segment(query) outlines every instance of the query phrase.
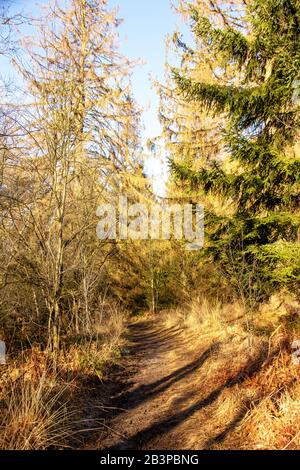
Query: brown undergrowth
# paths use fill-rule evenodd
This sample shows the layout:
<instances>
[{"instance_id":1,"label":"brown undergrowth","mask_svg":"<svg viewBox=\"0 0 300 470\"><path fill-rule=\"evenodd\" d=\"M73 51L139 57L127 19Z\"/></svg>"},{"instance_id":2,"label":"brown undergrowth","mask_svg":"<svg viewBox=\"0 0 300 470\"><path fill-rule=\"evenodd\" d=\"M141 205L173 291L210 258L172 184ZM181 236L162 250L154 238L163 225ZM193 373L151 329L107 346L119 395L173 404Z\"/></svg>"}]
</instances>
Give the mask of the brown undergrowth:
<instances>
[{"instance_id":1,"label":"brown undergrowth","mask_svg":"<svg viewBox=\"0 0 300 470\"><path fill-rule=\"evenodd\" d=\"M130 338L131 360L126 362L127 373L133 363L129 382L113 397L114 413L107 417L108 430L101 433L96 444L88 448L115 449L175 450L188 449L284 449L299 448L299 368L291 363L291 343L297 336L299 329L295 321L298 314L298 305L292 298L276 296L253 315L247 314L238 303L225 305L201 299L194 300L183 308L164 312L152 318L142 319L130 326Z\"/></svg>"},{"instance_id":2,"label":"brown undergrowth","mask_svg":"<svg viewBox=\"0 0 300 470\"><path fill-rule=\"evenodd\" d=\"M282 294L272 297L270 301L250 316L250 326L245 312L238 303L222 306L217 302L213 304L206 301L197 300L173 316L183 323L187 330L198 334L194 344L212 344L217 340L220 346L213 359L206 363L206 387L216 398L211 410L210 420L203 426L205 436L200 436L201 448L224 449L300 449L300 443L300 379L300 366L293 364L291 345L294 340L300 338L299 322L300 318L299 303L289 295ZM186 435L187 447L195 448L199 442L199 433ZM170 325L170 313L167 319Z\"/></svg>"},{"instance_id":3,"label":"brown undergrowth","mask_svg":"<svg viewBox=\"0 0 300 470\"><path fill-rule=\"evenodd\" d=\"M246 313L239 303L223 304L202 298L193 300L180 308L142 317L129 323L125 340L124 316L112 316L110 321L94 327L96 334L82 340L70 338L65 342L56 371L51 368L51 357L37 348L1 369L1 415L0 446L6 449L41 449L58 448L172 450L193 449L300 449L300 398L299 367L292 363L290 343L299 338L299 305L293 298L285 294L275 296L255 313Z\"/></svg>"},{"instance_id":4,"label":"brown undergrowth","mask_svg":"<svg viewBox=\"0 0 300 470\"><path fill-rule=\"evenodd\" d=\"M95 389L100 390L104 379L111 366L119 360L124 342L123 336L125 329L126 313L116 306L112 305L104 322L93 325L93 334L85 334L63 338L60 354L54 368L52 355L39 347L33 347L29 350L20 352L12 358L8 356L7 364L1 366L0 373L0 449L13 450L30 450L75 447L80 446L87 431L100 426L95 412L87 418L87 407ZM101 408L101 395L97 400L97 406Z\"/></svg>"}]
</instances>

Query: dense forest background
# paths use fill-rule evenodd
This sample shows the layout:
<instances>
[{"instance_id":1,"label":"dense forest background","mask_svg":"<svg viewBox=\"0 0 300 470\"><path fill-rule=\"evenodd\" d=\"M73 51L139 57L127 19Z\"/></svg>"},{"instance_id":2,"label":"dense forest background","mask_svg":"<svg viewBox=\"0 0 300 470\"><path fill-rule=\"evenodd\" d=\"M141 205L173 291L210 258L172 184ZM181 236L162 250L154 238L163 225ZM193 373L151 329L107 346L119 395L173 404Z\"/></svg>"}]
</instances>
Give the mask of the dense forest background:
<instances>
[{"instance_id":1,"label":"dense forest background","mask_svg":"<svg viewBox=\"0 0 300 470\"><path fill-rule=\"evenodd\" d=\"M88 376L105 383L112 366L128 354L127 325L150 317L155 324L175 324L195 335L195 349L222 336L226 348L214 361L225 371L240 370L252 377L250 369L244 370L244 361L260 366L252 394L234 399L247 408L234 439L226 446L258 448L300 448L299 408L300 393L296 365L292 366L291 345L299 337L300 265L300 143L300 6L298 0L213 0L176 1L173 8L192 31L189 44L178 30L166 40L167 54L164 83L154 82L160 101L159 116L163 133L148 144L154 155L165 149L170 170L165 198L179 204L187 200L205 207L205 247L199 251L186 251L186 240L101 240L96 236L98 206L117 202L120 195L126 195L131 203L162 204L145 172L145 159L141 131L141 110L133 98L131 76L134 65L117 48L119 19L106 0L69 0L65 9L57 0L37 19L29 19L1 5L0 30L0 53L10 58L22 84L17 91L12 83L1 82L0 131L0 335L7 348L7 365L1 367L1 408L0 448L24 449L72 446L68 440L80 422L72 397ZM35 32L30 38L21 35L22 25L30 23ZM230 364L230 357L237 357L235 365Z\"/></svg>"}]
</instances>

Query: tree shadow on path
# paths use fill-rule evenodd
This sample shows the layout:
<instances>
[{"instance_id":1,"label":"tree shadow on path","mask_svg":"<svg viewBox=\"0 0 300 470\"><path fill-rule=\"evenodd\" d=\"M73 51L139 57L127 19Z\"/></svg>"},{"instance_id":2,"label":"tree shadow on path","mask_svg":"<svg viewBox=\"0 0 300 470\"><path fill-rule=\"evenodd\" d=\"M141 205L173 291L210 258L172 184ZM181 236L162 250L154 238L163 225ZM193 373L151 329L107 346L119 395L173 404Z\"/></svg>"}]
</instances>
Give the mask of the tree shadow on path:
<instances>
[{"instance_id":1,"label":"tree shadow on path","mask_svg":"<svg viewBox=\"0 0 300 470\"><path fill-rule=\"evenodd\" d=\"M183 410L177 412L170 409L164 417L148 426L127 439L120 440L117 445L110 448L112 450L140 449L147 448L147 445L154 439L158 441L163 439L163 436L191 417L197 412L214 403L225 389L231 388L236 385L243 383L246 379L256 375L266 363L266 357L269 363L279 352L279 350L274 351L272 355L268 357L268 350L263 347L259 354L254 358L249 359L248 363L234 376L213 391L203 399L197 401ZM203 365L210 355L218 349L219 345L215 345L213 349L206 350L199 359L156 382L147 386L143 386L133 392L133 396L128 401L134 400L136 402L139 398L139 394L147 394L139 400L146 400L149 396L164 392L167 388L175 382L187 376ZM224 431L211 440L207 441L204 448L209 448L215 443L220 442L225 439L228 433L233 431L243 418L248 410L249 406L244 407L232 422L228 424ZM124 396L124 402L129 398Z\"/></svg>"}]
</instances>

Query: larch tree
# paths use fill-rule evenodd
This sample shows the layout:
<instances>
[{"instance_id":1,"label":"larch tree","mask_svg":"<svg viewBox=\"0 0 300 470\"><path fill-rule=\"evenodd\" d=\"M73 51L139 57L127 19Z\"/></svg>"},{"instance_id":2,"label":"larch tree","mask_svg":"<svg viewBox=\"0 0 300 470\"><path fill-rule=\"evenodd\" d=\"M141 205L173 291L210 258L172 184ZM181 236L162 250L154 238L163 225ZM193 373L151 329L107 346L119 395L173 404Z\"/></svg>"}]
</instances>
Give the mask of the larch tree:
<instances>
[{"instance_id":1,"label":"larch tree","mask_svg":"<svg viewBox=\"0 0 300 470\"><path fill-rule=\"evenodd\" d=\"M167 53L165 76L165 83L156 83L160 99L160 118L163 131L158 140L158 144L162 143L170 163L171 170L167 190L167 196L170 203L180 202L185 203L201 204L205 206L207 222L216 215L231 215L232 211L230 204L219 195L206 192L201 185L191 185L188 179L177 177L176 168L187 168L191 171L196 172L209 169L214 161L221 161L230 166L223 131L226 121L224 112L216 113L212 110L204 109L197 99L187 100L178 88L172 72L172 63L180 64L181 73L185 76L196 82L204 79L212 85L222 82L225 86L230 81L232 76L235 72L229 64L219 71L217 59L211 52L210 48L205 46L197 36L185 40L184 35L177 31L166 41ZM179 266L179 281L184 288L181 292L188 296L193 289L196 278L199 284L205 285L207 277L219 279L213 266L207 259L203 250L187 253L178 241L176 247L172 247L180 256L172 261ZM230 22L231 14L241 5L237 1L226 5L226 9L220 10L220 2L202 1L196 1L192 3L202 15L206 15L217 25L223 25L226 17ZM175 10L185 26L189 26L191 22L191 3L186 0L176 2ZM206 227L206 243L211 229L209 222ZM204 282L199 282L202 277Z\"/></svg>"},{"instance_id":2,"label":"larch tree","mask_svg":"<svg viewBox=\"0 0 300 470\"><path fill-rule=\"evenodd\" d=\"M223 161L230 167L223 131L226 121L224 111L216 112L203 107L197 99L186 99L178 88L173 76L171 63L175 60L180 66L181 73L195 82L203 80L212 85L221 83L226 87L234 78L237 82L242 80L242 73L237 74L231 63L225 63L221 68L218 59L209 46L205 44L195 35L186 42L182 34L176 30L172 39L168 38L167 47L169 58L166 63L166 72L165 83L157 85L160 98L160 117L163 130L162 138L172 167L180 164L196 171L207 168L215 161ZM220 1L195 1L191 3L186 0L180 0L175 7L176 12L188 27L191 22L191 8L197 8L198 13L209 18L213 24L222 26L234 22L241 28L245 21L241 13L243 2L239 0L224 3ZM200 185L192 188L190 184L182 179L172 178L172 171L169 190L170 197L189 197L205 204L207 211L216 211L220 213L231 210L226 201L222 200L217 194L212 195L204 192ZM239 22L235 19L239 15Z\"/></svg>"},{"instance_id":3,"label":"larch tree","mask_svg":"<svg viewBox=\"0 0 300 470\"><path fill-rule=\"evenodd\" d=\"M91 302L96 302L105 261L114 251L114 242L96 239L96 209L101 202L112 201L122 189L134 184L143 173L139 156L139 138L138 134L139 114L131 94L130 77L131 64L117 50L117 30L119 23L115 11L108 10L106 1L69 0L64 10L56 1L39 25L39 33L34 43L27 44L27 59L16 65L27 83L30 98L18 120L19 128L25 130L18 142L24 153L19 161L19 170L14 173L14 181L21 178L18 201L15 213L9 215L5 228L18 261L13 268L16 275L34 291L41 317L45 316L45 306L48 319L48 342L53 351L58 352L61 327L75 323L76 329L89 327L91 320ZM11 219L17 227L12 230ZM80 310L84 314L77 320Z\"/></svg>"}]
</instances>

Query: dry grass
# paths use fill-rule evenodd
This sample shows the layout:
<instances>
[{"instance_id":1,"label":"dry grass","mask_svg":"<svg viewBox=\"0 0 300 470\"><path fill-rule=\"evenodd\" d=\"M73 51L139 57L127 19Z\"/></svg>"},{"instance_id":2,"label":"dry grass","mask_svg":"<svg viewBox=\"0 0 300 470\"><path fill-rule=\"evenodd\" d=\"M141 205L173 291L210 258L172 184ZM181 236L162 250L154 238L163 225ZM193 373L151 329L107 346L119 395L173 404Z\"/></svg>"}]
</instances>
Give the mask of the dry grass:
<instances>
[{"instance_id":1,"label":"dry grass","mask_svg":"<svg viewBox=\"0 0 300 470\"><path fill-rule=\"evenodd\" d=\"M124 342L124 334L126 330L126 323L127 313L117 304L111 303L106 306L105 312L101 316L101 320L95 323L93 330L93 334L85 335L76 341L72 346L65 349L60 358L60 366L63 370L67 364L67 370L70 371L96 375L99 379L103 378L106 370L110 365L119 359Z\"/></svg>"},{"instance_id":2,"label":"dry grass","mask_svg":"<svg viewBox=\"0 0 300 470\"><path fill-rule=\"evenodd\" d=\"M71 423L73 414L68 407L66 399L68 388L48 366L46 357L34 350L28 361L19 366L12 363L1 377L1 395L2 413L0 431L0 449L17 450L23 450L46 449L50 447L63 446L72 429Z\"/></svg>"},{"instance_id":3,"label":"dry grass","mask_svg":"<svg viewBox=\"0 0 300 470\"><path fill-rule=\"evenodd\" d=\"M249 343L248 317L238 302L226 305L199 298L181 308L161 314L166 327L176 332L177 344L172 344L168 356L175 371L198 359L206 351L210 351L203 365L170 387L164 398L165 413L169 409L182 410L198 408L189 418L184 420L174 430L174 441L180 439L180 446L193 449L300 449L300 398L299 367L292 364L290 346L294 339L300 339L299 318L299 306L294 299L283 294L275 296L254 315L251 327L251 349ZM103 310L100 321L94 325L94 335L72 344L62 352L56 374L49 366L49 359L45 353L33 348L27 358L17 364L2 367L0 398L2 410L0 433L0 449L47 449L67 446L75 424L76 436L81 432L76 410L68 405L66 396L72 404L72 393L75 387L77 395L80 385L75 376L103 378L109 365L118 359L124 344L123 335L127 315L116 305L112 304Z\"/></svg>"},{"instance_id":4,"label":"dry grass","mask_svg":"<svg viewBox=\"0 0 300 470\"><path fill-rule=\"evenodd\" d=\"M251 323L251 348L249 342L248 317L239 303L224 305L204 299L196 299L183 308L170 312L166 316L166 326L170 327L176 324L182 326L188 339L189 351L210 347L217 342L220 346L205 364L205 370L200 371L193 379L193 388L202 390L204 397L215 396L210 406L201 412L197 418L202 423L206 423L196 433L187 427L182 429L182 438L186 448L239 449L300 449L300 400L299 367L292 364L291 351L290 346L294 339L300 339L299 319L300 315L299 305L292 296L283 293L273 297L268 304L262 305Z\"/></svg>"},{"instance_id":5,"label":"dry grass","mask_svg":"<svg viewBox=\"0 0 300 470\"><path fill-rule=\"evenodd\" d=\"M242 448L277 450L294 449L300 449L300 397L299 368L295 367L291 362L290 353L282 349L269 365L263 369L251 380L246 384L259 398L257 406L252 407L239 427L236 431L236 437L243 443Z\"/></svg>"},{"instance_id":6,"label":"dry grass","mask_svg":"<svg viewBox=\"0 0 300 470\"><path fill-rule=\"evenodd\" d=\"M73 402L75 391L77 397L83 384L84 376L88 381L92 376L102 379L108 366L119 357L123 342L126 314L117 304L111 304L106 310L106 315L102 317L102 321L95 325L95 335L82 338L69 346L65 346L61 353L54 372L52 359L50 354L35 347L28 351L23 353L14 361L8 361L7 365L0 366L0 406L1 410L0 427L0 449L13 450L42 450L52 448L66 448L74 433L79 434L82 427L83 433L86 426L83 422L78 422L78 416L84 421L81 410L77 410Z\"/></svg>"}]
</instances>

